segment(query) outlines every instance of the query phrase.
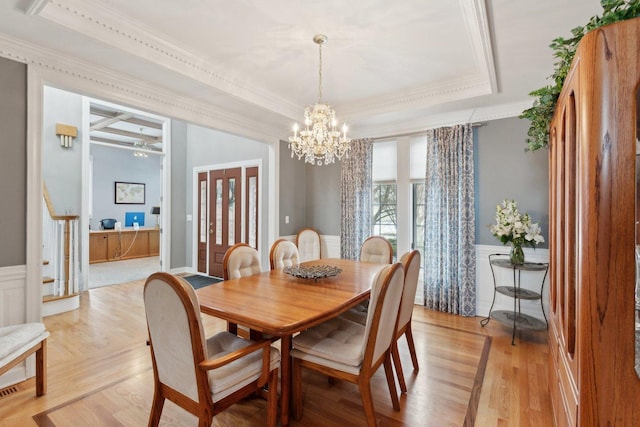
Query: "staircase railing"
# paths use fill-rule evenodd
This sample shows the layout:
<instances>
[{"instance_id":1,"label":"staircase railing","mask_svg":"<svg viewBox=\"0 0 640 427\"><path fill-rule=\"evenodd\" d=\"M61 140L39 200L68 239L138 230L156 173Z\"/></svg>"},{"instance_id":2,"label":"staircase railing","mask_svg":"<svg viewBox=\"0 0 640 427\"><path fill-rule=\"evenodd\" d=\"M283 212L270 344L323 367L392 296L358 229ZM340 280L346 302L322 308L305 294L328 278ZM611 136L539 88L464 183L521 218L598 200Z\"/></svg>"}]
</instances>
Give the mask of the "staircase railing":
<instances>
[{"instance_id":1,"label":"staircase railing","mask_svg":"<svg viewBox=\"0 0 640 427\"><path fill-rule=\"evenodd\" d=\"M79 292L79 217L75 215L57 215L56 216L45 185L43 189L44 198L43 203L43 259L46 263L43 267L43 282L44 286L43 299L45 301L73 296Z\"/></svg>"}]
</instances>

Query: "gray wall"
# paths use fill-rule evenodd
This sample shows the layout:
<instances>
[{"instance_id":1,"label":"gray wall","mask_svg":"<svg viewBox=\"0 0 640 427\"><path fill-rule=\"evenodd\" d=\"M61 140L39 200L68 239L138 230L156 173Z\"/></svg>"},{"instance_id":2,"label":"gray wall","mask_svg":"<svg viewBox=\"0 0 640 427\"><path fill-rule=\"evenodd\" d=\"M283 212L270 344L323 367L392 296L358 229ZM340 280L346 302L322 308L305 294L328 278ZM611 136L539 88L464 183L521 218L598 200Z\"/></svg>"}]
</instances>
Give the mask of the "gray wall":
<instances>
[{"instance_id":1,"label":"gray wall","mask_svg":"<svg viewBox=\"0 0 640 427\"><path fill-rule=\"evenodd\" d=\"M170 230L171 234L170 263L170 268L180 268L187 265L186 251L187 243L187 236L191 230L187 226L191 224L186 222L187 208L187 195L191 190L191 181L189 178L185 167L186 163L186 155L187 123L175 120L171 120L171 164L166 166L171 169L171 221Z\"/></svg>"},{"instance_id":2,"label":"gray wall","mask_svg":"<svg viewBox=\"0 0 640 427\"><path fill-rule=\"evenodd\" d=\"M286 141L280 141L280 161L279 178L280 182L279 219L279 235L295 235L302 228L311 227L326 235L340 235L340 185L341 163L337 162L331 165L321 166L306 164L303 159L291 158L291 152ZM285 216L289 216L290 224L285 223Z\"/></svg>"},{"instance_id":3,"label":"gray wall","mask_svg":"<svg viewBox=\"0 0 640 427\"><path fill-rule=\"evenodd\" d=\"M291 152L288 148L288 143L281 140L279 154L279 178L280 182L279 191L280 195L279 200L279 235L283 236L290 235L294 235L302 228L307 227L306 208L307 181L305 163L295 157L291 159ZM289 224L286 224L285 217L289 216Z\"/></svg>"},{"instance_id":4,"label":"gray wall","mask_svg":"<svg viewBox=\"0 0 640 427\"><path fill-rule=\"evenodd\" d=\"M490 232L489 227L495 220L496 205L506 199L512 199L518 202L518 209L523 213L529 213L534 221L540 224L546 242L539 247L548 247L548 149L543 149L527 153L525 141L530 121L516 118L492 121L477 129L476 171L476 244L499 245L500 243Z\"/></svg>"},{"instance_id":5,"label":"gray wall","mask_svg":"<svg viewBox=\"0 0 640 427\"><path fill-rule=\"evenodd\" d=\"M324 166L306 165L307 185L307 191L306 198L307 208L305 217L307 226L314 228L321 234L326 235L340 235L341 215L340 185L341 177L341 161L336 163Z\"/></svg>"},{"instance_id":6,"label":"gray wall","mask_svg":"<svg viewBox=\"0 0 640 427\"><path fill-rule=\"evenodd\" d=\"M545 149L534 152L525 152L525 143L529 122L518 118L509 118L489 122L476 130L475 147L476 205L476 244L499 245L499 241L491 234L489 227L494 221L496 205L506 198L517 200L520 211L529 213L534 221L540 224L546 242L539 247L548 247L548 151ZM300 165L304 163L296 158L294 163L282 160L290 154L285 142L281 145L280 194L280 235L293 234L301 227L298 222L283 227L283 218L300 197L300 193L288 191L291 179L306 182L304 197L307 205L305 226L316 228L323 234L340 235L340 196L339 192L340 174L340 164L318 167L307 165L304 172L306 176L301 176Z\"/></svg>"},{"instance_id":7,"label":"gray wall","mask_svg":"<svg viewBox=\"0 0 640 427\"><path fill-rule=\"evenodd\" d=\"M61 215L67 214L74 215L80 215L81 209L81 180L82 150L87 148L82 146L82 99L80 95L45 86L43 94L42 164L43 178L56 214ZM56 123L75 126L78 130L78 136L73 142L72 148L62 148L58 137L55 132Z\"/></svg>"},{"instance_id":8,"label":"gray wall","mask_svg":"<svg viewBox=\"0 0 640 427\"><path fill-rule=\"evenodd\" d=\"M156 216L150 214L151 206L160 206L161 188L161 156L155 155L150 155L146 158L134 156L132 151L114 147L91 144L91 155L93 159L93 200L92 215L90 223L91 229L100 230L100 220L106 218L113 218L122 223L122 227L125 227L125 212L144 212L145 227L155 226ZM115 181L120 182L145 183L145 204L115 204Z\"/></svg>"},{"instance_id":9,"label":"gray wall","mask_svg":"<svg viewBox=\"0 0 640 427\"><path fill-rule=\"evenodd\" d=\"M27 122L26 65L0 57L0 91L2 98L0 105L0 144L2 151L0 158L0 200L2 200L2 215L0 215L0 267L20 265L26 265L26 197L27 193L26 126Z\"/></svg>"}]
</instances>

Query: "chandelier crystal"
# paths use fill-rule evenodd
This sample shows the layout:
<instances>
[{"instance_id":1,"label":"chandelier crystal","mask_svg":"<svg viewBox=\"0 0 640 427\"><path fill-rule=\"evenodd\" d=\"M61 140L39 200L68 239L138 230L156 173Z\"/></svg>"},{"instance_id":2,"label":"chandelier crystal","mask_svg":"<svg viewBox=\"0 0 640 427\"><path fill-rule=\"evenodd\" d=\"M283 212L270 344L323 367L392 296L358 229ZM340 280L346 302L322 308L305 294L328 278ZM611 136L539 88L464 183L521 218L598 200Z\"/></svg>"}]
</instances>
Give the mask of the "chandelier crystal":
<instances>
[{"instance_id":1,"label":"chandelier crystal","mask_svg":"<svg viewBox=\"0 0 640 427\"><path fill-rule=\"evenodd\" d=\"M321 165L327 165L335 162L335 159L341 160L345 155L347 158L351 140L347 136L347 127L344 123L340 132L337 127L337 122L333 108L328 104L322 102L322 46L327 40L326 35L317 35L312 39L319 47L319 91L318 101L315 105L306 107L304 114L304 129L300 130L298 123L293 126L293 135L288 138L292 159L295 153L300 160L303 156L306 163Z\"/></svg>"}]
</instances>

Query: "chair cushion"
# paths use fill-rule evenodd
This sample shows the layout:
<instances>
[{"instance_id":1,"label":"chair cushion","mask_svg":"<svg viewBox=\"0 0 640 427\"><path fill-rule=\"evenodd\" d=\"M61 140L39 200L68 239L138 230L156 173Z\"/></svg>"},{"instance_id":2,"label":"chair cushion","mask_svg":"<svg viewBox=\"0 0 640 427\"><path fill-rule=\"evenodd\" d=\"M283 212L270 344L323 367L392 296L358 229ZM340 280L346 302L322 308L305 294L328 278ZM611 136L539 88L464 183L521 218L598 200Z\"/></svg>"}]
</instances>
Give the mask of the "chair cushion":
<instances>
[{"instance_id":1,"label":"chair cushion","mask_svg":"<svg viewBox=\"0 0 640 427\"><path fill-rule=\"evenodd\" d=\"M258 350L252 353L226 365L208 372L211 392L214 401L218 401L246 385L254 381L260 377L262 366L262 351ZM225 331L216 334L206 340L208 360L220 357L245 347L252 342ZM272 346L270 353L270 371L279 367L280 355L278 349Z\"/></svg>"},{"instance_id":2,"label":"chair cushion","mask_svg":"<svg viewBox=\"0 0 640 427\"><path fill-rule=\"evenodd\" d=\"M364 356L364 342L365 326L340 317L337 317L320 324L305 331L293 338L293 348L305 353L359 369Z\"/></svg>"},{"instance_id":3,"label":"chair cushion","mask_svg":"<svg viewBox=\"0 0 640 427\"><path fill-rule=\"evenodd\" d=\"M360 304L350 309L343 313L340 317L357 323L362 325L366 325L368 314L368 308L366 304Z\"/></svg>"},{"instance_id":4,"label":"chair cushion","mask_svg":"<svg viewBox=\"0 0 640 427\"><path fill-rule=\"evenodd\" d=\"M0 367L11 361L24 352L49 336L43 323L28 323L23 324L8 326L0 328Z\"/></svg>"}]
</instances>

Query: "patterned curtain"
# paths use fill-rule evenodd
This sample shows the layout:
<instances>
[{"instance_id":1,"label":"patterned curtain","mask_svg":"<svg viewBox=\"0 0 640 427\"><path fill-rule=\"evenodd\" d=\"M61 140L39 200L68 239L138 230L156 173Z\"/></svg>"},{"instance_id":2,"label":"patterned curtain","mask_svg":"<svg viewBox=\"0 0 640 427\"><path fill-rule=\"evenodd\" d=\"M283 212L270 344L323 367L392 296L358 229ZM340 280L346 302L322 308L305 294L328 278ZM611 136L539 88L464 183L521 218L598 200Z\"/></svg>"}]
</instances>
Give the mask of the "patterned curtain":
<instances>
[{"instance_id":1,"label":"patterned curtain","mask_svg":"<svg viewBox=\"0 0 640 427\"><path fill-rule=\"evenodd\" d=\"M427 169L425 181L426 194L425 267L425 281L424 285L425 307L432 309L467 316L475 315L476 302L475 291L475 241L474 180L473 149L473 131L469 124L429 130L427 134Z\"/></svg>"},{"instance_id":2,"label":"patterned curtain","mask_svg":"<svg viewBox=\"0 0 640 427\"><path fill-rule=\"evenodd\" d=\"M370 138L351 141L351 148L348 154L348 158L343 158L341 166L341 257L345 259L358 259L361 244L371 234L371 208L372 174L373 143Z\"/></svg>"}]
</instances>

